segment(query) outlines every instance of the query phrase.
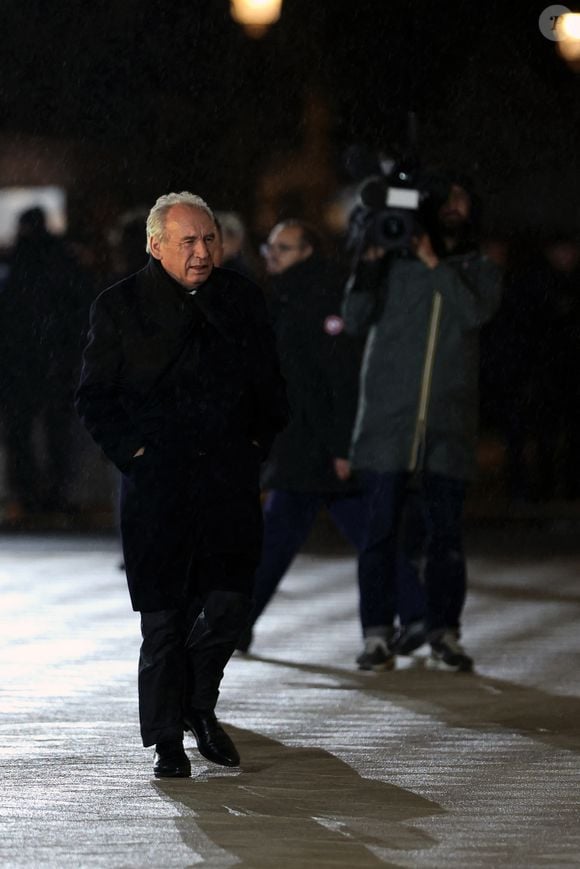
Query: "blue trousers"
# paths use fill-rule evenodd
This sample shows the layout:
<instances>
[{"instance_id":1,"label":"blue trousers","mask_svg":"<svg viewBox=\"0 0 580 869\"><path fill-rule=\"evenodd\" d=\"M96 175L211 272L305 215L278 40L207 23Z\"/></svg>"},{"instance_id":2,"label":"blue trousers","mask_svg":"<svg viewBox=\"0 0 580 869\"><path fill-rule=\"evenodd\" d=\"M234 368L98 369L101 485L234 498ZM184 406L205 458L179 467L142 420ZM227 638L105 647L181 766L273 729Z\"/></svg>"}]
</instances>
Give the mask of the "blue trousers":
<instances>
[{"instance_id":1,"label":"blue trousers","mask_svg":"<svg viewBox=\"0 0 580 869\"><path fill-rule=\"evenodd\" d=\"M425 578L427 630L434 631L449 628L458 629L466 595L466 570L463 546L462 515L466 489L465 482L430 473L424 473L422 483L421 495L425 510L427 529L427 540ZM369 535L366 547L366 557L370 563L369 570L377 575L387 574L386 584L389 588L394 583L398 567L398 531L401 525L406 503L410 495L408 486L409 475L405 473L383 473L367 472L365 478L371 502L369 516Z\"/></svg>"},{"instance_id":2,"label":"blue trousers","mask_svg":"<svg viewBox=\"0 0 580 869\"><path fill-rule=\"evenodd\" d=\"M270 491L264 504L264 536L261 560L255 578L251 624L255 623L269 602L296 555L306 540L321 507L325 505L336 526L358 552L359 613L363 633L367 628L392 625L396 615L403 624L423 617L425 608L424 593L419 577L417 554L424 540L424 532L420 510L414 516L414 520L407 525L403 552L396 556L397 570L390 576L378 565L377 552L367 546L372 492L366 487L363 492L346 496L327 495L279 490Z\"/></svg>"}]
</instances>

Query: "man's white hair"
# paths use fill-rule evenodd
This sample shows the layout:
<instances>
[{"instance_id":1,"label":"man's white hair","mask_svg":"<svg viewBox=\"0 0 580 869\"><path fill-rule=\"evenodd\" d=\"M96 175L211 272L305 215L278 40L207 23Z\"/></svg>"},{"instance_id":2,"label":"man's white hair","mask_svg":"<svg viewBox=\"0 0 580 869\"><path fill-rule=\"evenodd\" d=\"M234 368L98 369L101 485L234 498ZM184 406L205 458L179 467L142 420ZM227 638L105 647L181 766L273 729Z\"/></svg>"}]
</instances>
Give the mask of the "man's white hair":
<instances>
[{"instance_id":1,"label":"man's white hair","mask_svg":"<svg viewBox=\"0 0 580 869\"><path fill-rule=\"evenodd\" d=\"M214 215L208 204L200 197L187 191L177 193L170 193L159 197L149 213L146 223L146 234L147 238L146 247L146 252L151 254L150 239L154 238L158 240L163 240L165 229L166 214L172 206L180 204L202 209L215 221Z\"/></svg>"}]
</instances>

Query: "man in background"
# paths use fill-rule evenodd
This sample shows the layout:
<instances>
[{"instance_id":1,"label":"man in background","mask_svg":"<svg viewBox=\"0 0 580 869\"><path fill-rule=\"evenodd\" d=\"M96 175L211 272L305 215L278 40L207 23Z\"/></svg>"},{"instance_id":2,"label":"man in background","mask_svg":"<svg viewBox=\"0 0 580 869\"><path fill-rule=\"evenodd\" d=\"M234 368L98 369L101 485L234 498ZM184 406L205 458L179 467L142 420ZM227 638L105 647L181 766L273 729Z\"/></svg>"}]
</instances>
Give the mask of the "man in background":
<instances>
[{"instance_id":1,"label":"man in background","mask_svg":"<svg viewBox=\"0 0 580 869\"><path fill-rule=\"evenodd\" d=\"M246 229L242 220L237 213L229 211L220 211L215 213L220 233L222 251L220 265L224 268L232 269L249 278L253 278L255 273L246 244Z\"/></svg>"},{"instance_id":2,"label":"man in background","mask_svg":"<svg viewBox=\"0 0 580 869\"><path fill-rule=\"evenodd\" d=\"M74 389L78 380L80 354L85 334L87 315L93 296L92 283L71 255L63 239L49 232L45 212L39 207L34 207L20 214L16 242L10 258L8 277L0 295L0 317L2 324L2 359L0 375L0 414L6 452L8 487L7 520L18 521L38 512L66 512L69 508L69 486L75 473L71 458L75 418L72 406Z\"/></svg>"}]
</instances>

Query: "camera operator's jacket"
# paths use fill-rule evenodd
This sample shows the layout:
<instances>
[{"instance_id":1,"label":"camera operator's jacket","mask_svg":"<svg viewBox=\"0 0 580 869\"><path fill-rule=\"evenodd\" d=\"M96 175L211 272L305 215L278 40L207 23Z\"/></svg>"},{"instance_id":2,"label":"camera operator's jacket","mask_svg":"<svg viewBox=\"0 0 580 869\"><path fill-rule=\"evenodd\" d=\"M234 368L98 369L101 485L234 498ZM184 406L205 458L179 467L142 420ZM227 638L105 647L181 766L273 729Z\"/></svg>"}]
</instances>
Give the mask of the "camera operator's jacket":
<instances>
[{"instance_id":1,"label":"camera operator's jacket","mask_svg":"<svg viewBox=\"0 0 580 869\"><path fill-rule=\"evenodd\" d=\"M476 251L447 257L431 270L413 256L389 256L378 262L361 262L348 287L342 307L347 330L353 334L368 333L361 376L361 392L351 451L354 468L385 472L408 471L415 431L434 293L438 290L442 298L441 315L434 359L424 448L423 469L462 481L474 476L478 412L479 330L493 315L500 303L500 273L496 266Z\"/></svg>"}]
</instances>

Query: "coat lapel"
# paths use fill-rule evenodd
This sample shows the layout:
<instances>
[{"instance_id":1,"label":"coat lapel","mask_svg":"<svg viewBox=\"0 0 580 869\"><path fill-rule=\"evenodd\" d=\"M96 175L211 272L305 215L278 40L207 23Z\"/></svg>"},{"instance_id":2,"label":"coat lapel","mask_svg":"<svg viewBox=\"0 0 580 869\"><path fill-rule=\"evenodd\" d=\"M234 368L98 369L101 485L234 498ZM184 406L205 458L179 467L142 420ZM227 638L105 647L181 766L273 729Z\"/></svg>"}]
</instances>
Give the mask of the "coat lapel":
<instances>
[{"instance_id":1,"label":"coat lapel","mask_svg":"<svg viewBox=\"0 0 580 869\"><path fill-rule=\"evenodd\" d=\"M145 333L150 335L162 333L170 335L187 328L191 322L192 316L191 301L188 296L154 259L150 258L149 264L139 272L137 277L138 297L141 304L139 312L143 329Z\"/></svg>"},{"instance_id":2,"label":"coat lapel","mask_svg":"<svg viewBox=\"0 0 580 869\"><path fill-rule=\"evenodd\" d=\"M194 303L210 324L214 326L219 333L226 341L231 342L235 341L239 331L236 326L233 308L228 299L229 283L226 270L214 269L208 279L193 297ZM231 288L231 292L235 292L235 288Z\"/></svg>"},{"instance_id":3,"label":"coat lapel","mask_svg":"<svg viewBox=\"0 0 580 869\"><path fill-rule=\"evenodd\" d=\"M228 292L235 292L235 288L230 288L226 272L215 268L209 278L194 295L190 295L171 278L154 258L150 258L149 264L137 274L138 294L142 303L140 313L144 332L150 334L179 332L188 328L196 316L209 322L227 342L235 341L239 330L236 326L232 305L228 303Z\"/></svg>"}]
</instances>

